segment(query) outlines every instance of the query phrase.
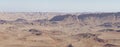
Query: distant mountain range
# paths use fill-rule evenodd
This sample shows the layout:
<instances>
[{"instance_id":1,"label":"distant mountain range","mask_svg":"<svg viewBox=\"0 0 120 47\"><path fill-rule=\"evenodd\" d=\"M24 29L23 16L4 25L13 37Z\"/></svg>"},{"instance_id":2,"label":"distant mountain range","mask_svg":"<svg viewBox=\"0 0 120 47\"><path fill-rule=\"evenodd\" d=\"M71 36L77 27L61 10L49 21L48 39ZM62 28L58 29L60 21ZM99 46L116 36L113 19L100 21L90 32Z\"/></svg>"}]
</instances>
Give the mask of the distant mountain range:
<instances>
[{"instance_id":1,"label":"distant mountain range","mask_svg":"<svg viewBox=\"0 0 120 47\"><path fill-rule=\"evenodd\" d=\"M112 13L59 13L55 12L57 13L53 12L15 12L17 13L13 12L9 13L11 12L7 13L0 13L0 16L1 22L6 22L3 20L9 20L7 21L13 20L17 21L21 22L19 21L23 22L24 20L24 22L28 20L30 20L36 22L45 22L43 21L55 22L70 23L77 23L85 25L98 25L106 23L117 23L115 22L119 23L120 19L120 12Z\"/></svg>"}]
</instances>

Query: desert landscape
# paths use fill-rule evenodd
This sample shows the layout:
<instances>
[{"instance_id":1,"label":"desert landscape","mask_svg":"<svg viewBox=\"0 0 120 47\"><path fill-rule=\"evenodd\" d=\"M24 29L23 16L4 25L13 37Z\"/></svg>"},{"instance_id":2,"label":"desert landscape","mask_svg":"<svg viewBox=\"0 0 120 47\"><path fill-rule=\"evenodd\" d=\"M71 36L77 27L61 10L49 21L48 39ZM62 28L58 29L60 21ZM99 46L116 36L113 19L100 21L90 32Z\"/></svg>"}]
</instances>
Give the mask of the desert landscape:
<instances>
[{"instance_id":1,"label":"desert landscape","mask_svg":"<svg viewBox=\"0 0 120 47\"><path fill-rule=\"evenodd\" d=\"M115 12L97 13L69 13L51 12L0 12L0 47L120 47L120 12Z\"/></svg>"}]
</instances>

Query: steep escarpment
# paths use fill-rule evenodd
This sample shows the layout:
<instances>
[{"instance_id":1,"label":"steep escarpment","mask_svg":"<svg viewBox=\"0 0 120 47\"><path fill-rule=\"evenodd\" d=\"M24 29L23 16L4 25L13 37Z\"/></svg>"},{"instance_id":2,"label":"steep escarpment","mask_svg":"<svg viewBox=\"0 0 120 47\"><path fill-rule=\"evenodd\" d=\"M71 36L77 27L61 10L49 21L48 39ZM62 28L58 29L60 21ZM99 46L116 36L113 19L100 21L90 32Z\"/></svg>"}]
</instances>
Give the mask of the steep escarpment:
<instances>
[{"instance_id":1,"label":"steep escarpment","mask_svg":"<svg viewBox=\"0 0 120 47\"><path fill-rule=\"evenodd\" d=\"M120 18L120 13L118 12L116 13L94 13L82 14L78 15L74 14L60 15L55 16L49 20L52 21L63 21L67 22L67 21L71 22L75 22L76 21L84 25L98 25L106 23L111 23L109 22L114 23L119 22Z\"/></svg>"},{"instance_id":2,"label":"steep escarpment","mask_svg":"<svg viewBox=\"0 0 120 47\"><path fill-rule=\"evenodd\" d=\"M117 13L96 13L86 14L82 14L78 16L78 19L82 22L86 23L87 24L100 24L108 22L114 23L115 22L119 22L120 18L120 13L119 12Z\"/></svg>"},{"instance_id":3,"label":"steep escarpment","mask_svg":"<svg viewBox=\"0 0 120 47\"><path fill-rule=\"evenodd\" d=\"M54 25L54 23L59 23L65 25L66 25L78 24L78 19L76 15L68 14L64 15L60 15L56 16L49 20L50 23L51 21Z\"/></svg>"},{"instance_id":4,"label":"steep escarpment","mask_svg":"<svg viewBox=\"0 0 120 47\"><path fill-rule=\"evenodd\" d=\"M60 15L56 16L49 20L52 21L59 21L70 20L68 21L73 20L77 20L77 16L75 15L69 14L65 14L67 15Z\"/></svg>"},{"instance_id":5,"label":"steep escarpment","mask_svg":"<svg viewBox=\"0 0 120 47\"><path fill-rule=\"evenodd\" d=\"M31 13L33 12L28 13L30 12L22 13L14 13L10 12L12 13L0 13L1 17L0 19L3 20L7 20L7 19L11 20L9 19L16 20L16 18L18 22L19 21L23 19L29 20L36 20L41 22L42 20L42 22L47 21L53 22L64 21L63 23L69 23L73 22L74 23L78 23L78 22L84 25L90 25L88 24L93 25L99 25L105 23L110 23L111 22L112 23L119 22L120 18L120 12L112 13L113 12L109 13L89 13L85 14L79 13L80 14L72 13L67 14L69 13L49 13L45 12L47 13L38 12L34 13L36 12ZM47 19L48 20L43 20L43 19ZM26 20L22 20L24 21Z\"/></svg>"}]
</instances>

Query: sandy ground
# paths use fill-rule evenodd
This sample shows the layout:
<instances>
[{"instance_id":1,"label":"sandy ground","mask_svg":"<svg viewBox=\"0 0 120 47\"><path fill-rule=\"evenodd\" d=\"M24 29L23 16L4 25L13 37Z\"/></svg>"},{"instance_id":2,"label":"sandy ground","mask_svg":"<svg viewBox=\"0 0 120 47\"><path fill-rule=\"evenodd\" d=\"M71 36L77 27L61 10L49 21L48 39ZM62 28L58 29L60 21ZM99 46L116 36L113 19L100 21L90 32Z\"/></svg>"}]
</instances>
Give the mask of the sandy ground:
<instances>
[{"instance_id":1,"label":"sandy ground","mask_svg":"<svg viewBox=\"0 0 120 47\"><path fill-rule=\"evenodd\" d=\"M44 23L46 24L42 24L35 22L31 22L24 24L26 23L13 22L1 23L0 26L0 47L120 47L120 32L116 32L117 29L119 31L120 28L113 28L115 27L109 28L98 26L96 25L100 23L95 24L91 22L89 23L93 25L85 25L85 26L78 24L82 22L75 22L74 20L73 24L68 24L72 22L67 22L71 20L65 20L67 21L63 21L57 24L51 24L50 22ZM7 21L17 19L17 18L21 18L23 16L25 20L26 19L32 19L30 20L37 19L41 19L37 16L28 16L24 17L22 14L19 13L15 14L10 13L8 14L1 13L0 18L0 19L9 20ZM7 17L6 15L11 15L11 17ZM55 14L50 14L52 15L51 17ZM22 15L22 16L19 17L19 15ZM27 15L27 13L25 14ZM31 15L33 15L32 13ZM37 13L36 15L38 15ZM71 21L73 21L72 19ZM90 21L89 19L88 21ZM112 28L112 32L111 30ZM15 17L12 17L13 16Z\"/></svg>"}]
</instances>

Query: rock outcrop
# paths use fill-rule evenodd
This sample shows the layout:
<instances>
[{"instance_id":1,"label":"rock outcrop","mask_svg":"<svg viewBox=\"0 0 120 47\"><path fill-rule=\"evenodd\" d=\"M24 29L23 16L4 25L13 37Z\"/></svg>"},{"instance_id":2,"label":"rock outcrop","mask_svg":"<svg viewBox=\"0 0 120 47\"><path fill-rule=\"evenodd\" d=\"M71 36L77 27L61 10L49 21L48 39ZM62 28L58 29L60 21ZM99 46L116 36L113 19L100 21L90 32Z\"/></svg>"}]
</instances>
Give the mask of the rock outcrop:
<instances>
[{"instance_id":1,"label":"rock outcrop","mask_svg":"<svg viewBox=\"0 0 120 47\"><path fill-rule=\"evenodd\" d=\"M28 31L35 35L42 35L42 32L38 30L34 29L31 29Z\"/></svg>"}]
</instances>

